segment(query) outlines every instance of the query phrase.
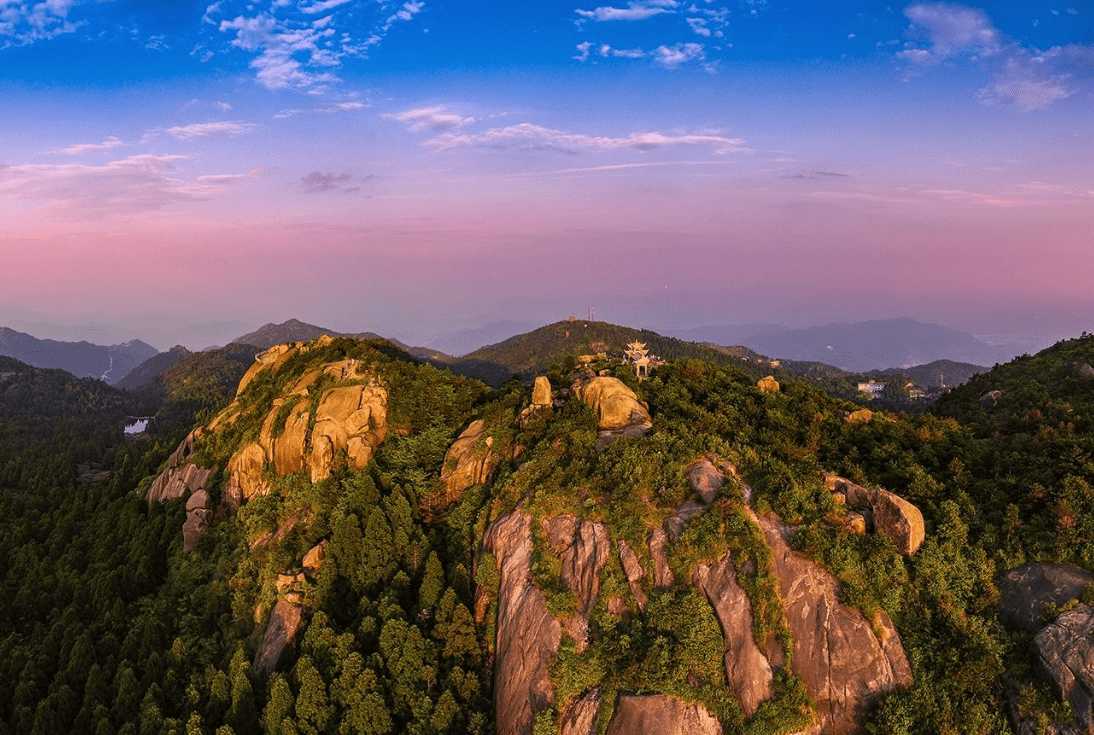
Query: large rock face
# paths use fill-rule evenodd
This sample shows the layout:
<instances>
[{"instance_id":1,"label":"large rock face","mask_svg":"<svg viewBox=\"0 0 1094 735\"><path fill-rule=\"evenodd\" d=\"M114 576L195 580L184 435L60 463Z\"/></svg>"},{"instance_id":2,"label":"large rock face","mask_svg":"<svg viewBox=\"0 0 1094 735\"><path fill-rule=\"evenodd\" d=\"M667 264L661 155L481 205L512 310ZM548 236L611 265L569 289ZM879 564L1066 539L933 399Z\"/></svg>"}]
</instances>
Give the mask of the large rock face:
<instances>
[{"instance_id":1,"label":"large rock face","mask_svg":"<svg viewBox=\"0 0 1094 735\"><path fill-rule=\"evenodd\" d=\"M1032 632L1040 630L1044 625L1042 617L1047 605L1061 605L1071 600L1080 598L1087 585L1094 584L1094 575L1074 565L1031 562L1006 572L999 581L1000 601L1003 621L1010 626Z\"/></svg>"},{"instance_id":2,"label":"large rock face","mask_svg":"<svg viewBox=\"0 0 1094 735\"><path fill-rule=\"evenodd\" d=\"M734 566L728 555L720 561L698 565L695 571L694 584L704 594L715 610L725 638L725 668L730 688L737 696L747 717L753 716L761 703L774 695L772 667L756 643L752 634L753 618L751 604L745 592L737 583Z\"/></svg>"},{"instance_id":3,"label":"large rock face","mask_svg":"<svg viewBox=\"0 0 1094 735\"><path fill-rule=\"evenodd\" d=\"M911 672L897 633L887 615L879 613L878 626L884 633L883 640L879 639L870 623L857 610L840 604L837 581L817 564L791 551L784 537L790 530L776 518L769 516L757 520L772 551L774 570L778 578L788 624L794 640L792 669L803 681L815 703L819 732L841 735L856 731L867 707L879 696L911 685Z\"/></svg>"},{"instance_id":4,"label":"large rock face","mask_svg":"<svg viewBox=\"0 0 1094 735\"><path fill-rule=\"evenodd\" d=\"M641 696L624 694L620 696L607 730L607 735L721 735L722 729L719 721L698 704L687 704L673 697L662 695L649 695Z\"/></svg>"},{"instance_id":5,"label":"large rock face","mask_svg":"<svg viewBox=\"0 0 1094 735\"><path fill-rule=\"evenodd\" d=\"M567 625L567 631L576 644L579 652L583 652L587 645L589 616L599 594L600 584L600 574L611 552L610 540L606 527L598 522L581 521L571 515L555 516L549 523L547 531L548 542L561 562L561 584L563 589L574 593L577 600L576 608Z\"/></svg>"},{"instance_id":6,"label":"large rock face","mask_svg":"<svg viewBox=\"0 0 1094 735\"><path fill-rule=\"evenodd\" d=\"M202 431L199 427L189 434L169 457L167 469L155 479L146 496L149 505L160 502L165 502L182 497L188 492L195 492L206 489L212 470L201 468L185 461L193 454L194 443L201 435Z\"/></svg>"},{"instance_id":7,"label":"large rock face","mask_svg":"<svg viewBox=\"0 0 1094 735\"><path fill-rule=\"evenodd\" d=\"M303 622L303 608L282 598L276 604L270 616L261 645L254 660L253 669L260 676L273 671L278 665L285 651L295 645L295 640Z\"/></svg>"},{"instance_id":8,"label":"large rock face","mask_svg":"<svg viewBox=\"0 0 1094 735\"><path fill-rule=\"evenodd\" d=\"M351 466L358 471L363 470L371 459L374 449L379 446L386 434L387 426L387 390L376 386L357 385L331 389L323 394L316 411L314 428L311 435L312 451L310 462L312 481L316 482L329 476L334 453L345 450Z\"/></svg>"},{"instance_id":9,"label":"large rock face","mask_svg":"<svg viewBox=\"0 0 1094 735\"><path fill-rule=\"evenodd\" d=\"M561 641L561 626L548 612L544 593L536 587L531 578L532 533L530 516L518 510L496 521L487 532L483 545L496 557L500 572L495 673L495 702L496 732L500 735L527 735L531 732L535 714L553 704L554 694L550 679L549 665L558 653Z\"/></svg>"},{"instance_id":10,"label":"large rock face","mask_svg":"<svg viewBox=\"0 0 1094 735\"><path fill-rule=\"evenodd\" d=\"M188 493L206 489L212 470L199 467L188 462L184 466L166 470L157 477L148 491L147 498L149 504L173 500L182 497Z\"/></svg>"},{"instance_id":11,"label":"large rock face","mask_svg":"<svg viewBox=\"0 0 1094 735\"><path fill-rule=\"evenodd\" d=\"M229 462L229 482L225 495L230 506L236 511L245 502L267 493L270 485L263 475L263 469L267 455L262 446L253 442L237 452Z\"/></svg>"},{"instance_id":12,"label":"large rock face","mask_svg":"<svg viewBox=\"0 0 1094 735\"><path fill-rule=\"evenodd\" d=\"M1081 605L1065 612L1036 635L1033 645L1035 655L1045 674L1054 685L1060 697L1070 703L1074 715L1088 732L1094 731L1094 715L1091 710L1094 703L1094 609L1086 605Z\"/></svg>"},{"instance_id":13,"label":"large rock face","mask_svg":"<svg viewBox=\"0 0 1094 735\"><path fill-rule=\"evenodd\" d=\"M494 459L491 449L493 442L492 437L486 435L483 419L476 419L464 430L446 453L440 478L445 487L445 498L446 504L457 501L468 488L486 481L493 467Z\"/></svg>"},{"instance_id":14,"label":"large rock face","mask_svg":"<svg viewBox=\"0 0 1094 735\"><path fill-rule=\"evenodd\" d=\"M637 398L636 394L619 379L612 377L595 377L583 383L575 384L574 391L579 398L597 411L599 429L609 431L623 430L631 426L647 428L651 427L652 423L647 409Z\"/></svg>"}]
</instances>

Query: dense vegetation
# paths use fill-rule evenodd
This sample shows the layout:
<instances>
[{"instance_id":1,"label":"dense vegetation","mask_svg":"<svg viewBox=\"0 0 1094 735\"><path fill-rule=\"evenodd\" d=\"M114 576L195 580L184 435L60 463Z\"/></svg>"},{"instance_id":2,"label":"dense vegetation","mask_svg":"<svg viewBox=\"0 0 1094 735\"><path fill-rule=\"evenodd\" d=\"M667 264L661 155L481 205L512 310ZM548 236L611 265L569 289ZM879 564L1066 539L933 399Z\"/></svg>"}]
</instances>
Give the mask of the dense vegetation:
<instances>
[{"instance_id":1,"label":"dense vegetation","mask_svg":"<svg viewBox=\"0 0 1094 735\"><path fill-rule=\"evenodd\" d=\"M682 467L700 455L734 463L759 513L773 509L797 528L793 546L829 569L841 582L843 599L868 615L885 609L900 632L915 676L912 689L886 697L869 719L878 733L1006 733L1007 691L1020 712L1066 723L1071 715L1030 669L1028 635L1008 631L1000 624L996 581L1001 572L1029 560L1066 561L1094 570L1094 381L1083 368L1094 361L1094 338L1084 336L981 374L919 416L877 412L868 424L842 420L856 405L783 374L781 393L763 394L739 357L673 360L640 384L621 366L597 365L629 383L649 406L655 428L643 437L601 444L593 411L574 399L518 422L530 389L513 381L496 390L419 363L386 342L337 339L259 376L239 398L237 423L199 441L194 459L217 471L212 494L223 491L228 460L259 428L284 386L315 366L349 357L364 364L389 391L389 434L366 471L357 473L339 459L331 477L312 485L305 472L274 479L274 491L217 522L188 555L180 548L185 499L150 507L140 495L184 433L226 407L254 353L249 347L190 356L167 371L155 387L134 396L60 373L0 361L0 557L6 560L0 621L0 733L129 733L492 732L493 609L475 610L475 589L496 589L497 569L480 547L486 524L519 505L539 520L565 512L606 523L615 542L638 546L688 497ZM703 702L732 732L789 732L802 725L808 696L795 676L780 674L774 699L747 723L725 683L718 624L705 600L688 586L649 593L646 612L609 610L607 602L628 584L614 556L603 570L601 599L590 613L591 648L579 654L568 639L552 673L559 702L537 720L537 732L555 730L560 709L595 681L604 686L603 728L617 691L661 691ZM752 571L737 574L756 611L754 638L790 647L761 540L745 517L744 484L734 479L673 545L670 562L678 579L729 550ZM915 557L903 558L883 534L849 534L820 471L900 494L923 510L928 539ZM292 659L267 677L250 670L279 575L299 571L304 553L327 539L324 567L301 588L309 625ZM446 449L472 418L484 419L500 460L492 478L446 507L439 479ZM559 565L542 533L535 538L534 574L553 612L566 617L576 600L559 585ZM119 433L122 416L160 412L159 435L125 443ZM91 460L112 470L106 481L77 485L75 466ZM572 361L549 372L558 395L570 387ZM590 337L583 334L571 354L585 354ZM993 407L979 399L993 389L1001 392Z\"/></svg>"}]
</instances>

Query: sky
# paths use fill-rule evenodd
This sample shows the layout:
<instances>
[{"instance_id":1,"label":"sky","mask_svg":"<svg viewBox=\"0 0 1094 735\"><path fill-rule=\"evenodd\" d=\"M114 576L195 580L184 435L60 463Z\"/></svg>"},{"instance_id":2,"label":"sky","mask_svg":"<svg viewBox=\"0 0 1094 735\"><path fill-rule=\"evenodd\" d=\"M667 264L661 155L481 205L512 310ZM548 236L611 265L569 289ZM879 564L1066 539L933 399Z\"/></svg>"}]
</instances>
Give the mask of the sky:
<instances>
[{"instance_id":1,"label":"sky","mask_svg":"<svg viewBox=\"0 0 1094 735\"><path fill-rule=\"evenodd\" d=\"M1094 312L1094 11L1089 0L895 4L798 0L577 0L515 3L486 0L218 0L0 0L0 312L53 322L260 324L294 318L344 331L370 331L410 340L505 319L546 323L595 308L598 319L656 329L762 322L795 326L907 316L988 335L1093 330Z\"/></svg>"}]
</instances>

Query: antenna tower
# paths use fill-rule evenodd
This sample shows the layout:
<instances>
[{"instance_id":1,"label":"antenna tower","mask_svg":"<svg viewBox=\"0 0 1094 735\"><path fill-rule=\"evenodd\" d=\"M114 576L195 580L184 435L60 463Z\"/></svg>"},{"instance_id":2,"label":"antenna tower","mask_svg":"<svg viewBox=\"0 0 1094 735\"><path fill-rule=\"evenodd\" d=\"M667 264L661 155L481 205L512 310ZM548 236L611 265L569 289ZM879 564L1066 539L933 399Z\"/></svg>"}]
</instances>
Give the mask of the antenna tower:
<instances>
[{"instance_id":1,"label":"antenna tower","mask_svg":"<svg viewBox=\"0 0 1094 735\"><path fill-rule=\"evenodd\" d=\"M588 306L588 321L592 322L596 322L596 310L595 306Z\"/></svg>"}]
</instances>

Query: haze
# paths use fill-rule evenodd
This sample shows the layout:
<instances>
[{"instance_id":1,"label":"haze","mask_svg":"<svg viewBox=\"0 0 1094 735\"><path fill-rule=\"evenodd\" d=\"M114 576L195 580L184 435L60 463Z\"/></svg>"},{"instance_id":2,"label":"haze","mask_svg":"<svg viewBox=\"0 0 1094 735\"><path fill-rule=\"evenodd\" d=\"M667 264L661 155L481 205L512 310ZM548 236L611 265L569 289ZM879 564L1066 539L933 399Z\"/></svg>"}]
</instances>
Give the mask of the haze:
<instances>
[{"instance_id":1,"label":"haze","mask_svg":"<svg viewBox=\"0 0 1094 735\"><path fill-rule=\"evenodd\" d=\"M1087 5L1045 2L823 4L783 0L634 0L612 4L330 0L193 3L8 0L0 5L0 274L0 316L40 322L131 324L233 322L227 333L292 317L344 331L370 330L407 340L501 320L543 324L595 306L601 319L657 329L752 322L803 325L905 316L985 334L1046 340L1080 332L1093 321L1094 148L1091 130L1094 14Z\"/></svg>"}]
</instances>

